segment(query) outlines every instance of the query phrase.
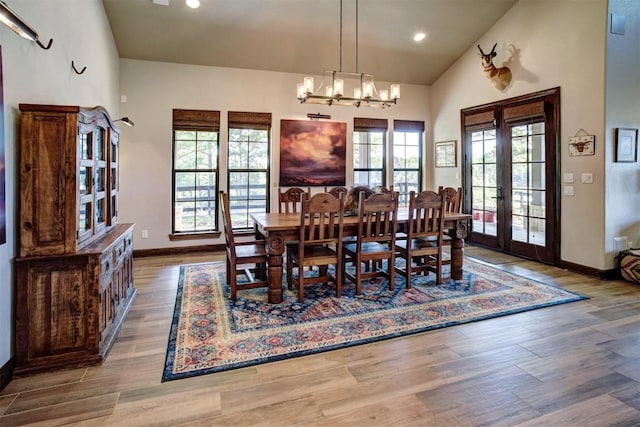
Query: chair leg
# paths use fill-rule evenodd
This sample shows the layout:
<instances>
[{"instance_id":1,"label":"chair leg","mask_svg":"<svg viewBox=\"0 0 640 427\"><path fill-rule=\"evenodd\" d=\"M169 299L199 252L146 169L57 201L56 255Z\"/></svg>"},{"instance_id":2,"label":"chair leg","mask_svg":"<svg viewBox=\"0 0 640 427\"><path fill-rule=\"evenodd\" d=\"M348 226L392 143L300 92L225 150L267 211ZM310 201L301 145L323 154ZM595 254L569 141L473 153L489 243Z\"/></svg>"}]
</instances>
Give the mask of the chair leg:
<instances>
[{"instance_id":1,"label":"chair leg","mask_svg":"<svg viewBox=\"0 0 640 427\"><path fill-rule=\"evenodd\" d=\"M298 283L297 281L298 289L298 300L301 304L304 300L304 266L298 265Z\"/></svg>"},{"instance_id":2,"label":"chair leg","mask_svg":"<svg viewBox=\"0 0 640 427\"><path fill-rule=\"evenodd\" d=\"M406 260L405 278L406 282L406 289L411 289L412 263L412 259L407 253Z\"/></svg>"},{"instance_id":3,"label":"chair leg","mask_svg":"<svg viewBox=\"0 0 640 427\"><path fill-rule=\"evenodd\" d=\"M387 270L388 272L389 290L391 291L395 290L395 255L392 253L389 260L388 261L388 266Z\"/></svg>"},{"instance_id":4,"label":"chair leg","mask_svg":"<svg viewBox=\"0 0 640 427\"><path fill-rule=\"evenodd\" d=\"M237 297L236 281L236 277L235 266L233 266L231 262L228 258L227 261L227 280L229 284L230 288L230 300L235 301Z\"/></svg>"},{"instance_id":5,"label":"chair leg","mask_svg":"<svg viewBox=\"0 0 640 427\"><path fill-rule=\"evenodd\" d=\"M354 263L356 267L356 295L359 296L362 294L362 272L363 262L357 256ZM368 272L371 266L371 261L364 261L366 271L367 270Z\"/></svg>"},{"instance_id":6,"label":"chair leg","mask_svg":"<svg viewBox=\"0 0 640 427\"><path fill-rule=\"evenodd\" d=\"M341 260L338 260L341 265L340 273L342 277L341 278L342 284L346 283L347 278L346 277L346 271L347 257L345 253L343 252ZM337 268L336 270L336 275L337 273Z\"/></svg>"},{"instance_id":7,"label":"chair leg","mask_svg":"<svg viewBox=\"0 0 640 427\"><path fill-rule=\"evenodd\" d=\"M341 298L342 292L343 278L343 271L342 273L343 266L340 260L339 259L335 266L336 271L335 276L336 296L337 298Z\"/></svg>"},{"instance_id":8,"label":"chair leg","mask_svg":"<svg viewBox=\"0 0 640 427\"><path fill-rule=\"evenodd\" d=\"M286 263L287 281L287 287L290 291L291 290L293 289L293 285L292 280L293 280L292 276L293 270L293 265L292 267L293 261L291 256L288 252L287 257Z\"/></svg>"},{"instance_id":9,"label":"chair leg","mask_svg":"<svg viewBox=\"0 0 640 427\"><path fill-rule=\"evenodd\" d=\"M327 276L328 266L326 265L322 265L324 266L318 266L319 276Z\"/></svg>"}]
</instances>

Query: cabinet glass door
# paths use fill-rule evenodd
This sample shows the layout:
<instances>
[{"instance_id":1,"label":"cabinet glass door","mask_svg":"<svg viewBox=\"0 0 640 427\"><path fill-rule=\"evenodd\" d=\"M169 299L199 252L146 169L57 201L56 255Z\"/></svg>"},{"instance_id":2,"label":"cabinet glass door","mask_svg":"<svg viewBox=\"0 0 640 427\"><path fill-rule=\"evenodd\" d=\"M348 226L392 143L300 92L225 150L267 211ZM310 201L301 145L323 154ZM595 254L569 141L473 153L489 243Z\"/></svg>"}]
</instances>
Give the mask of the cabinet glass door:
<instances>
[{"instance_id":1,"label":"cabinet glass door","mask_svg":"<svg viewBox=\"0 0 640 427\"><path fill-rule=\"evenodd\" d=\"M78 141L78 192L79 196L78 211L78 241L81 242L91 237L93 234L94 220L93 222L95 185L94 176L95 167L94 152L94 139L91 133L79 134Z\"/></svg>"},{"instance_id":2,"label":"cabinet glass door","mask_svg":"<svg viewBox=\"0 0 640 427\"><path fill-rule=\"evenodd\" d=\"M109 141L107 144L109 147L109 157L108 161L110 166L108 179L109 187L108 225L115 225L117 222L118 209L117 202L119 186L118 175L118 145L108 137Z\"/></svg>"},{"instance_id":3,"label":"cabinet glass door","mask_svg":"<svg viewBox=\"0 0 640 427\"><path fill-rule=\"evenodd\" d=\"M108 167L107 156L109 147L107 145L108 141L105 137L105 130L99 127L93 132L95 151L95 184L96 188L95 195L95 234L101 231L106 227L107 219L107 187L108 189L107 174Z\"/></svg>"}]
</instances>

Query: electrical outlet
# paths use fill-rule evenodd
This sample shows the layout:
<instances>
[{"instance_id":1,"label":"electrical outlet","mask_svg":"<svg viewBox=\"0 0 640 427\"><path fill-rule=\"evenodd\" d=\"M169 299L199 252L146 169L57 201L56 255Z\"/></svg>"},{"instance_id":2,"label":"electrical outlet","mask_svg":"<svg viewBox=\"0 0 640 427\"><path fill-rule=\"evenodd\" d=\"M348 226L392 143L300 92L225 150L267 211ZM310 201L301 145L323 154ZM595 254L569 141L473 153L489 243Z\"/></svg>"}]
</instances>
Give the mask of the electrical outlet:
<instances>
[{"instance_id":1,"label":"electrical outlet","mask_svg":"<svg viewBox=\"0 0 640 427\"><path fill-rule=\"evenodd\" d=\"M148 230L144 229L141 232L141 236L143 239L147 239L149 236Z\"/></svg>"},{"instance_id":2,"label":"electrical outlet","mask_svg":"<svg viewBox=\"0 0 640 427\"><path fill-rule=\"evenodd\" d=\"M592 184L593 182L593 174L591 173L582 173L581 178L582 183L587 184Z\"/></svg>"},{"instance_id":3,"label":"electrical outlet","mask_svg":"<svg viewBox=\"0 0 640 427\"><path fill-rule=\"evenodd\" d=\"M628 240L627 236L622 236L618 237L614 237L614 251L616 254L628 248Z\"/></svg>"},{"instance_id":4,"label":"electrical outlet","mask_svg":"<svg viewBox=\"0 0 640 427\"><path fill-rule=\"evenodd\" d=\"M565 185L564 188L564 195L567 196L574 196L574 188L573 186Z\"/></svg>"}]
</instances>

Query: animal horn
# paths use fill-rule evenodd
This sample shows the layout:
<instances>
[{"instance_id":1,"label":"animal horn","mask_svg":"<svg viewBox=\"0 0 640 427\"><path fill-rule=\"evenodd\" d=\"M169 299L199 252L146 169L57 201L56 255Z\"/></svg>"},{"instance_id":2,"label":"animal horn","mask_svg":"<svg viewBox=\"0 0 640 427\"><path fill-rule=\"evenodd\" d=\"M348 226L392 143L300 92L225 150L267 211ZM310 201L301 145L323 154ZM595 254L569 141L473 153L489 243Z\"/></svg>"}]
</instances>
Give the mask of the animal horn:
<instances>
[{"instance_id":1,"label":"animal horn","mask_svg":"<svg viewBox=\"0 0 640 427\"><path fill-rule=\"evenodd\" d=\"M477 45L480 52L483 56L486 55L481 48L479 44Z\"/></svg>"},{"instance_id":2,"label":"animal horn","mask_svg":"<svg viewBox=\"0 0 640 427\"><path fill-rule=\"evenodd\" d=\"M496 42L493 47L490 54L494 53L497 46L497 42Z\"/></svg>"}]
</instances>

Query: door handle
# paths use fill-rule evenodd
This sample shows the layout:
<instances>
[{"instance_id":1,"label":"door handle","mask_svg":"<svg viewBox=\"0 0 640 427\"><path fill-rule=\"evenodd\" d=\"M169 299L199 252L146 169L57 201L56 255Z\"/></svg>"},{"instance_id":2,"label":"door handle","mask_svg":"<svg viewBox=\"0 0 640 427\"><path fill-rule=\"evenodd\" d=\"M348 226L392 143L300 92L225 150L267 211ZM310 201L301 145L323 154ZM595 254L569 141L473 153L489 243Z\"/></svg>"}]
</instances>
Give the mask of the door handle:
<instances>
[{"instance_id":1,"label":"door handle","mask_svg":"<svg viewBox=\"0 0 640 427\"><path fill-rule=\"evenodd\" d=\"M502 187L497 187L497 195L496 197L492 197L493 199L502 200L504 198L502 194Z\"/></svg>"}]
</instances>

